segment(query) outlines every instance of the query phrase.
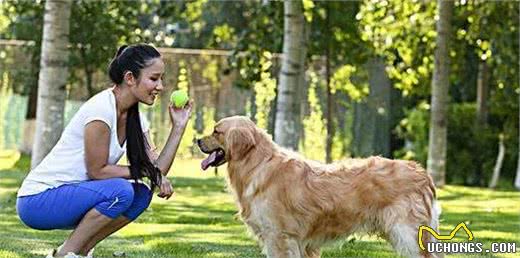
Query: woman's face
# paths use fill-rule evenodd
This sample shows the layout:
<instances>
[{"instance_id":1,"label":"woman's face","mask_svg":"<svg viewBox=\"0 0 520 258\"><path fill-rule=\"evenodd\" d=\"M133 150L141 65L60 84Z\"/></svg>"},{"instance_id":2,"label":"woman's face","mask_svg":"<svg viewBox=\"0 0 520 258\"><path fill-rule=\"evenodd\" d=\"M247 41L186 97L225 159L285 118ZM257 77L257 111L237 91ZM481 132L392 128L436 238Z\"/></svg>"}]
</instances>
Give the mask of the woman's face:
<instances>
[{"instance_id":1,"label":"woman's face","mask_svg":"<svg viewBox=\"0 0 520 258\"><path fill-rule=\"evenodd\" d=\"M162 83L164 72L164 61L159 57L150 60L147 67L143 68L140 72L140 76L137 81L137 86L132 88L134 88L133 92L135 96L139 101L148 105L152 105L154 102L158 94L164 89Z\"/></svg>"}]
</instances>

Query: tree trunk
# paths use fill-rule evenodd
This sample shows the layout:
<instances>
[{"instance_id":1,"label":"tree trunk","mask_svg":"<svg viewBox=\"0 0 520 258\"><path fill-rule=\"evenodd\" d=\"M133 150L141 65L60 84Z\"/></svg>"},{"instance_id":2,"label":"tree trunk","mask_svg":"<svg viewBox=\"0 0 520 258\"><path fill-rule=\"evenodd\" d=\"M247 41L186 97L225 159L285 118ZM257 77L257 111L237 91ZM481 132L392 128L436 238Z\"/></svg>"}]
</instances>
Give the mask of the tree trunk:
<instances>
[{"instance_id":1,"label":"tree trunk","mask_svg":"<svg viewBox=\"0 0 520 258\"><path fill-rule=\"evenodd\" d=\"M485 127L487 123L488 115L488 104L487 106L488 98L488 66L485 61L481 61L479 65L479 69L477 81L477 122L479 126Z\"/></svg>"},{"instance_id":2,"label":"tree trunk","mask_svg":"<svg viewBox=\"0 0 520 258\"><path fill-rule=\"evenodd\" d=\"M326 86L327 103L326 116L326 128L327 132L326 139L326 163L332 163L332 149L333 139L335 134L335 130L333 118L333 101L334 96L332 93L331 84L330 86L331 78L331 71L330 63L331 49L329 35L330 37L330 12L329 3L327 3L326 8L326 26L327 34L326 39L327 43L325 53L326 62L325 66Z\"/></svg>"},{"instance_id":3,"label":"tree trunk","mask_svg":"<svg viewBox=\"0 0 520 258\"><path fill-rule=\"evenodd\" d=\"M30 80L28 103L27 104L27 109L24 124L23 139L21 145L18 150L23 154L31 155L34 141L35 128L36 122L36 115L38 92L38 81L39 71L38 73L39 68L35 68L34 71L32 69L31 75L35 78Z\"/></svg>"},{"instance_id":4,"label":"tree trunk","mask_svg":"<svg viewBox=\"0 0 520 258\"><path fill-rule=\"evenodd\" d=\"M298 96L303 87L301 84L301 77L304 71L305 56L306 52L305 37L305 21L303 13L302 1L284 1L284 32L283 55L282 65L279 77L275 127L275 142L290 149L297 150L299 138L298 135L298 124L300 117L300 108Z\"/></svg>"},{"instance_id":5,"label":"tree trunk","mask_svg":"<svg viewBox=\"0 0 520 258\"><path fill-rule=\"evenodd\" d=\"M391 126L391 90L392 86L390 81L386 72L384 60L379 57L370 60L367 65L367 69L369 72L369 79L370 93L365 103L355 104L353 140L352 152L354 156L363 157L374 155L381 155L385 157L390 157Z\"/></svg>"},{"instance_id":6,"label":"tree trunk","mask_svg":"<svg viewBox=\"0 0 520 258\"><path fill-rule=\"evenodd\" d=\"M88 93L89 98L95 95L95 90L93 86L93 74L94 72L89 65L87 59L87 55L85 47L81 47L80 49L80 53L82 60L83 58L82 62L84 65L85 81Z\"/></svg>"},{"instance_id":7,"label":"tree trunk","mask_svg":"<svg viewBox=\"0 0 520 258\"><path fill-rule=\"evenodd\" d=\"M519 147L518 154L518 159L516 175L514 185L517 190L520 190L520 149ZM519 131L519 141L520 139L520 129ZM519 104L520 102L520 96L519 98ZM519 113L520 115L520 112Z\"/></svg>"},{"instance_id":8,"label":"tree trunk","mask_svg":"<svg viewBox=\"0 0 520 258\"><path fill-rule=\"evenodd\" d=\"M476 139L473 143L476 150L482 148L482 141L478 138L481 133L485 130L487 126L488 112L488 104L487 106L488 98L488 66L486 62L481 60L479 64L478 70L477 83L477 106L475 122L475 131L477 135L475 135ZM471 185L479 186L483 185L483 166L482 168L483 162L481 155L474 155L475 170L470 181Z\"/></svg>"},{"instance_id":9,"label":"tree trunk","mask_svg":"<svg viewBox=\"0 0 520 258\"><path fill-rule=\"evenodd\" d=\"M253 86L250 91L251 92L250 99L250 108L251 106L250 113L250 119L254 122L256 123L257 122L256 119L257 110L256 101L256 93Z\"/></svg>"},{"instance_id":10,"label":"tree trunk","mask_svg":"<svg viewBox=\"0 0 520 258\"><path fill-rule=\"evenodd\" d=\"M489 189L490 188L494 189L498 183L499 177L500 177L500 173L502 166L505 153L504 136L505 135L501 134L499 136L499 150L496 163L493 171L493 175L489 185Z\"/></svg>"},{"instance_id":11,"label":"tree trunk","mask_svg":"<svg viewBox=\"0 0 520 258\"><path fill-rule=\"evenodd\" d=\"M39 89L36 122L36 129L31 164L32 168L39 164L58 141L63 129L64 117L63 118L66 93L66 85L68 77L68 61L69 25L71 6L72 2L68 1L48 0L45 4L44 24L40 67L41 67L38 84Z\"/></svg>"},{"instance_id":12,"label":"tree trunk","mask_svg":"<svg viewBox=\"0 0 520 258\"><path fill-rule=\"evenodd\" d=\"M446 156L447 136L447 112L449 101L448 91L449 85L449 52L448 47L449 41L449 37L451 30L451 19L453 8L453 1L437 0L439 18L437 22L437 34L435 56L435 64L432 85L431 114L430 121L429 142L427 166L428 172L432 175L434 182L437 187L442 187L445 183Z\"/></svg>"},{"instance_id":13,"label":"tree trunk","mask_svg":"<svg viewBox=\"0 0 520 258\"><path fill-rule=\"evenodd\" d=\"M520 146L518 149L518 162L516 166L515 189L520 190ZM518 110L519 108L518 117L519 118L518 120L520 124L520 94L518 94ZM520 130L518 130L518 140L520 143ZM520 3L518 3L518 10L520 13ZM520 41L520 33L518 33L518 38ZM520 65L520 61L518 64Z\"/></svg>"}]
</instances>

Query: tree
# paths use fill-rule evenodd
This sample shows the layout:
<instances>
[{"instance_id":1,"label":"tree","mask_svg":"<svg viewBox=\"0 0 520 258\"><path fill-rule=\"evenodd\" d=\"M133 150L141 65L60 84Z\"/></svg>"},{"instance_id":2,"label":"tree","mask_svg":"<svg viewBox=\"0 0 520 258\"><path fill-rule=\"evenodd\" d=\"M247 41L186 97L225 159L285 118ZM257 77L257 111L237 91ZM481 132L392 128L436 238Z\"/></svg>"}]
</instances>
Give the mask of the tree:
<instances>
[{"instance_id":1,"label":"tree","mask_svg":"<svg viewBox=\"0 0 520 258\"><path fill-rule=\"evenodd\" d=\"M520 190L520 148L518 148L518 164L516 168L515 186L516 189ZM520 142L520 129L518 135L518 139ZM520 122L520 111L519 109L518 115L519 113L519 124ZM518 98L518 102L520 105L520 97ZM520 110L520 106L519 104L518 107ZM520 96L520 94L518 94L519 96Z\"/></svg>"},{"instance_id":2,"label":"tree","mask_svg":"<svg viewBox=\"0 0 520 258\"><path fill-rule=\"evenodd\" d=\"M519 191L520 189L520 146L518 149L518 162L516 174L514 185ZM519 95L519 112L520 110L520 93ZM520 111L519 113L519 130L520 128ZM520 2L518 8L520 15ZM520 142L520 129L519 131L519 144ZM518 33L519 37L519 43L520 41L520 32ZM519 67L520 65L520 58L519 60ZM520 79L519 81L519 87L520 85ZM520 16L519 17L520 19ZM520 49L520 46L519 47ZM519 52L520 54L520 51Z\"/></svg>"},{"instance_id":3,"label":"tree","mask_svg":"<svg viewBox=\"0 0 520 258\"><path fill-rule=\"evenodd\" d=\"M80 81L80 85L85 86L87 91L87 98L92 96L107 86L105 85L94 85L94 74L101 71L105 72L107 65L113 54L121 43L130 44L134 41L141 42L141 36L128 28L133 28L138 27L137 19L128 17L137 16L143 16L147 13L140 13L136 11L140 8L141 3L134 1L123 2L117 1L78 1L71 7L70 32L69 39L71 43L70 51L69 55L71 72L71 78L70 82Z\"/></svg>"},{"instance_id":4,"label":"tree","mask_svg":"<svg viewBox=\"0 0 520 258\"><path fill-rule=\"evenodd\" d=\"M448 47L451 29L451 20L453 9L453 1L437 0L439 18L437 22L437 31L436 48L434 56L435 64L432 82L431 115L430 120L429 143L428 152L427 169L432 176L436 186L441 187L445 184L446 154L447 138L447 110L449 102L448 90L449 88L449 51Z\"/></svg>"},{"instance_id":5,"label":"tree","mask_svg":"<svg viewBox=\"0 0 520 258\"><path fill-rule=\"evenodd\" d=\"M30 59L29 65L24 69L17 69L16 73L20 73L13 90L16 93L29 96L25 117L23 135L23 141L19 147L20 151L25 154L30 154L32 149L35 128L38 82L40 57L41 55L41 45L43 13L43 4L29 1L24 1L20 2L5 2L4 7L16 15L9 15L9 22L4 31L3 38L9 38L27 41L31 43L20 46Z\"/></svg>"},{"instance_id":6,"label":"tree","mask_svg":"<svg viewBox=\"0 0 520 258\"><path fill-rule=\"evenodd\" d=\"M323 62L324 69L319 69L323 82L316 90L319 96L326 100L320 101L320 106L323 111L323 119L326 126L325 149L325 159L327 163L335 159L342 158L350 152L351 143L350 131L345 129L351 127L345 124L348 111L352 109L352 99L356 99L355 93L360 87L359 80L352 80L356 83L351 83L351 79L360 77L360 73L366 73L363 66L367 61L369 56L373 53L372 49L362 42L359 27L359 22L355 17L359 12L359 8L362 2L358 1L341 2L337 1L314 1L310 25L310 39L308 43L308 56L312 59L310 67L316 67L319 62ZM309 104L302 112L307 113L313 108ZM355 71L349 69L353 67L360 68ZM323 56L319 59L313 58L317 56Z\"/></svg>"},{"instance_id":7,"label":"tree","mask_svg":"<svg viewBox=\"0 0 520 258\"><path fill-rule=\"evenodd\" d=\"M354 156L365 157L371 155L380 155L386 157L391 157L390 141L391 137L391 123L392 105L391 101L392 85L386 72L384 60L379 57L374 57L369 60L365 66L368 72L369 94L362 102L354 104L353 133L352 147L351 150Z\"/></svg>"},{"instance_id":8,"label":"tree","mask_svg":"<svg viewBox=\"0 0 520 258\"><path fill-rule=\"evenodd\" d=\"M493 172L491 180L488 187L492 189L496 188L497 185L500 177L500 173L502 166L505 153L504 136L505 135L501 134L499 136L499 149L497 158Z\"/></svg>"},{"instance_id":9,"label":"tree","mask_svg":"<svg viewBox=\"0 0 520 258\"><path fill-rule=\"evenodd\" d=\"M298 150L298 125L300 118L300 112L298 94L302 89L303 85L300 84L300 79L304 71L306 52L306 42L304 41L305 27L306 23L303 12L303 6L301 1L284 1L284 31L283 54L282 66L279 75L275 129L274 137L276 142L283 146L294 150Z\"/></svg>"},{"instance_id":10,"label":"tree","mask_svg":"<svg viewBox=\"0 0 520 258\"><path fill-rule=\"evenodd\" d=\"M66 93L66 85L69 74L68 71L68 65L69 23L72 3L68 1L48 0L45 5L44 23L42 45L42 52L40 64L41 68L39 75L38 88L39 87L36 124L36 132L31 163L33 168L39 164L57 142L63 129L64 117L63 117Z\"/></svg>"}]
</instances>

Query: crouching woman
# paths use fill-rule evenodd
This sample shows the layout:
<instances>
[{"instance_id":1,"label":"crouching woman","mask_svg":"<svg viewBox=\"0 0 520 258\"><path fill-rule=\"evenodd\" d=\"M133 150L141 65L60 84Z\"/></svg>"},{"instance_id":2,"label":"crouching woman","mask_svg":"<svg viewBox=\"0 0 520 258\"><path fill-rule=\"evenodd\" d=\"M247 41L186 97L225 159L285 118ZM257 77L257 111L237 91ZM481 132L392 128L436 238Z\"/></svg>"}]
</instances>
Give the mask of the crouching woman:
<instances>
[{"instance_id":1,"label":"crouching woman","mask_svg":"<svg viewBox=\"0 0 520 258\"><path fill-rule=\"evenodd\" d=\"M144 116L139 115L138 103L152 105L163 88L164 63L159 52L152 46L140 44L120 47L110 64L108 73L113 85L89 99L73 117L63 132L58 142L46 157L28 174L18 192L17 209L20 219L29 227L40 230L63 229L74 229L70 235L59 248L55 249L48 257L78 257L82 255L92 256L93 247L108 236L124 227L137 218L149 205L155 188L159 189L158 197L169 199L173 193L172 186L166 176L172 164L191 112L192 101L182 108L175 108L170 105L169 110L172 125L168 139L160 155L155 153L155 149L149 135L149 125ZM116 165L126 150L129 166ZM141 180L150 181L150 187Z\"/></svg>"}]
</instances>

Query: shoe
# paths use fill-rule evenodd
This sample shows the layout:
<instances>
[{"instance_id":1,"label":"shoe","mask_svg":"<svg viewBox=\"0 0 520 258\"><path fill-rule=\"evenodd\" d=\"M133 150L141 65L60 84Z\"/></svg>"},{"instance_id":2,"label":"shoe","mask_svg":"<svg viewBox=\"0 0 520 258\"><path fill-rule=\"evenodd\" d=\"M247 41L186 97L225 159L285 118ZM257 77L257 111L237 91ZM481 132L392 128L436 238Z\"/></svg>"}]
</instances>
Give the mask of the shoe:
<instances>
[{"instance_id":1,"label":"shoe","mask_svg":"<svg viewBox=\"0 0 520 258\"><path fill-rule=\"evenodd\" d=\"M84 258L94 258L93 254L94 252L94 248L93 248L86 254L88 255Z\"/></svg>"},{"instance_id":2,"label":"shoe","mask_svg":"<svg viewBox=\"0 0 520 258\"><path fill-rule=\"evenodd\" d=\"M45 257L48 258L54 258L55 253L56 255L57 249L54 249L50 252L52 253L50 253Z\"/></svg>"},{"instance_id":3,"label":"shoe","mask_svg":"<svg viewBox=\"0 0 520 258\"><path fill-rule=\"evenodd\" d=\"M83 256L78 255L72 252L68 252L63 258L83 258ZM57 252L61 247L61 246L57 249L53 249L50 254L47 255L46 258L54 258L57 256L55 256ZM90 251L89 254L90 255L92 255ZM91 256L86 256L89 257L93 257Z\"/></svg>"},{"instance_id":4,"label":"shoe","mask_svg":"<svg viewBox=\"0 0 520 258\"><path fill-rule=\"evenodd\" d=\"M72 252L68 252L63 258L83 258L83 256L77 255L76 254Z\"/></svg>"}]
</instances>

